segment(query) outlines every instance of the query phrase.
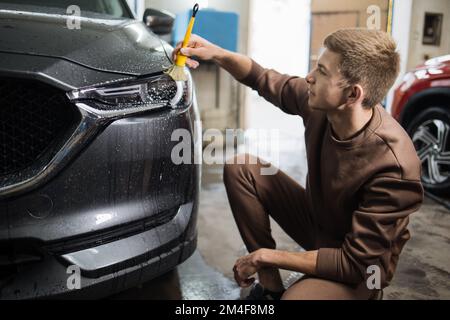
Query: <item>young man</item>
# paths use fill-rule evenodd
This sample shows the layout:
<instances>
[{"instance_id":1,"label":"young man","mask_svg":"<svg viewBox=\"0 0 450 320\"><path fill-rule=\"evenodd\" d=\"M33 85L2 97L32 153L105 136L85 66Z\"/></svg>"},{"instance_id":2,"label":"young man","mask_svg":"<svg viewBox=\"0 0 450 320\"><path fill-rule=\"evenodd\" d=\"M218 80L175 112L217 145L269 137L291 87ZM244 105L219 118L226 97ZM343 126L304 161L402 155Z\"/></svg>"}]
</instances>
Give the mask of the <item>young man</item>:
<instances>
[{"instance_id":1,"label":"young man","mask_svg":"<svg viewBox=\"0 0 450 320\"><path fill-rule=\"evenodd\" d=\"M384 32L359 29L344 29L329 35L324 42L324 49L316 66L305 79L285 75L263 68L248 57L226 51L196 36L192 38L189 48L180 50L182 54L205 60L212 60L229 72L239 81L257 91L262 96L288 114L297 115L303 118L309 171L305 189L281 171L272 176L261 175L262 162L249 155L239 156L233 163L225 166L224 179L232 211L242 237L250 254L239 259L234 267L235 279L242 288L252 286L256 272L265 290L261 296L288 299L373 299L391 282L403 247L410 237L407 227L410 214L418 210L423 200L423 190L421 182L421 165L413 145L407 134L380 104L399 73L399 58L394 40ZM275 242L271 235L269 215L307 252L289 252L277 251ZM296 271L307 275L284 292L279 269ZM198 67L198 62L189 58L188 65L193 68Z\"/></svg>"}]
</instances>

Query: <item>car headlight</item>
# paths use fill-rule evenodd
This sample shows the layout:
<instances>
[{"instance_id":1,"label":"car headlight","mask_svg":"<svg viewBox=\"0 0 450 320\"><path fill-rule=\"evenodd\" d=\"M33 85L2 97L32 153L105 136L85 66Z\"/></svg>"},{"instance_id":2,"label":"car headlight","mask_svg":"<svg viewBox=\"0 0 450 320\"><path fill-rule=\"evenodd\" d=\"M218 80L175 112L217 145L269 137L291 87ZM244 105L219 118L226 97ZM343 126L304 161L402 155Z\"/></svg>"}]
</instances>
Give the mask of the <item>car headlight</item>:
<instances>
[{"instance_id":1,"label":"car headlight","mask_svg":"<svg viewBox=\"0 0 450 320\"><path fill-rule=\"evenodd\" d=\"M188 71L188 81L175 81L167 75L163 75L147 78L117 83L110 85L80 89L68 93L69 98L72 102L79 103L85 102L93 109L103 114L114 113L126 114L164 108L180 109L191 105L193 92L192 79Z\"/></svg>"}]
</instances>

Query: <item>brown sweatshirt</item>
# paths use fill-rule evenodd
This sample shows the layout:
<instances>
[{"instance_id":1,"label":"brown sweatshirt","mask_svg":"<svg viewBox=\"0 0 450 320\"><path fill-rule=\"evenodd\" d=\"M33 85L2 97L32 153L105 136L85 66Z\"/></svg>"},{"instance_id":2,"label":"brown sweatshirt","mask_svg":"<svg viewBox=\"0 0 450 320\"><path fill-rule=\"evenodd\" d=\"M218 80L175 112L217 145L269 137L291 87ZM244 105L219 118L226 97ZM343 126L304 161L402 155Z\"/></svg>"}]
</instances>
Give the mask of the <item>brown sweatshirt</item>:
<instances>
[{"instance_id":1,"label":"brown sweatshirt","mask_svg":"<svg viewBox=\"0 0 450 320\"><path fill-rule=\"evenodd\" d=\"M331 280L351 284L359 284L369 276L367 268L374 265L380 267L382 288L386 287L392 279L402 248L411 237L407 227L410 214L418 210L423 201L424 194L421 182L421 164L411 140L405 131L381 106L377 106L370 122L359 134L350 140L340 141L334 137L325 113L311 109L308 104L307 84L304 79L281 74L273 70L265 69L253 61L251 72L242 82L258 92L264 98L289 114L302 116L305 127L305 138L307 151L308 171L306 186L307 202L309 211L313 212L318 235L317 246L318 251L317 276Z\"/></svg>"}]
</instances>

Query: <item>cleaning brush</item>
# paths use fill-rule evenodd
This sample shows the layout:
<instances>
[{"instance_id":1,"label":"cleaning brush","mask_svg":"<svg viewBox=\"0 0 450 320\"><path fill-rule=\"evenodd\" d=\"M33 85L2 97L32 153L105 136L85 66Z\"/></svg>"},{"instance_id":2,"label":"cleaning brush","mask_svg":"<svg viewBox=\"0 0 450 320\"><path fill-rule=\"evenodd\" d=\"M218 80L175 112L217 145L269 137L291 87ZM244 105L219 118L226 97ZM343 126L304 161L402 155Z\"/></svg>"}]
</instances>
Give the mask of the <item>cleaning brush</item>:
<instances>
[{"instance_id":1,"label":"cleaning brush","mask_svg":"<svg viewBox=\"0 0 450 320\"><path fill-rule=\"evenodd\" d=\"M187 81L187 76L185 72L185 68L187 57L183 55L179 52L177 55L177 58L174 65L165 72L176 81ZM183 41L182 48L186 48L188 46L194 25L197 12L199 11L199 5L196 3L193 9L193 13L191 18Z\"/></svg>"}]
</instances>

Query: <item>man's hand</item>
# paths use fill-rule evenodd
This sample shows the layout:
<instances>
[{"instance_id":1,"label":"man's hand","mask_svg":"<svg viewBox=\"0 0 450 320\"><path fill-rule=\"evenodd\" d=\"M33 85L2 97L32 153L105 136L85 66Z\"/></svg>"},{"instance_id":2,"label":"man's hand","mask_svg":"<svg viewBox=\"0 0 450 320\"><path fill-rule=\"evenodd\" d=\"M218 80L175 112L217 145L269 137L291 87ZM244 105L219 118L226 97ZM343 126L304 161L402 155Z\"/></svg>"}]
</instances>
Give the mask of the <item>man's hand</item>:
<instances>
[{"instance_id":1,"label":"man's hand","mask_svg":"<svg viewBox=\"0 0 450 320\"><path fill-rule=\"evenodd\" d=\"M235 279L239 286L243 288L246 288L252 285L255 281L254 275L258 272L261 267L259 263L261 256L264 252L264 248L254 252L246 256L239 258L235 264L233 268L234 274Z\"/></svg>"},{"instance_id":2,"label":"man's hand","mask_svg":"<svg viewBox=\"0 0 450 320\"><path fill-rule=\"evenodd\" d=\"M189 57L194 56L201 60L207 61L216 59L222 53L223 49L219 47L196 35L192 35L187 48L181 49L182 45L181 41L176 47L173 52L173 60L175 61L177 56L180 51L182 55ZM191 58L188 58L186 64L191 68L195 69L199 66L199 62Z\"/></svg>"},{"instance_id":3,"label":"man's hand","mask_svg":"<svg viewBox=\"0 0 450 320\"><path fill-rule=\"evenodd\" d=\"M240 80L245 78L250 72L252 65L252 61L250 58L238 53L231 52L211 43L197 35L192 35L187 47L182 49L182 43L180 42L173 51L173 60L175 61L178 53L188 57L186 63L189 68L195 69L200 65L198 61L194 60L192 56L204 61L213 61L232 75L235 79Z\"/></svg>"},{"instance_id":4,"label":"man's hand","mask_svg":"<svg viewBox=\"0 0 450 320\"><path fill-rule=\"evenodd\" d=\"M308 275L315 276L317 271L317 261L318 251L298 252L290 252L266 249L260 249L242 258L238 259L233 269L235 279L239 286L245 288L250 286L254 283L255 279L253 276L263 268L274 268L293 271Z\"/></svg>"}]
</instances>

